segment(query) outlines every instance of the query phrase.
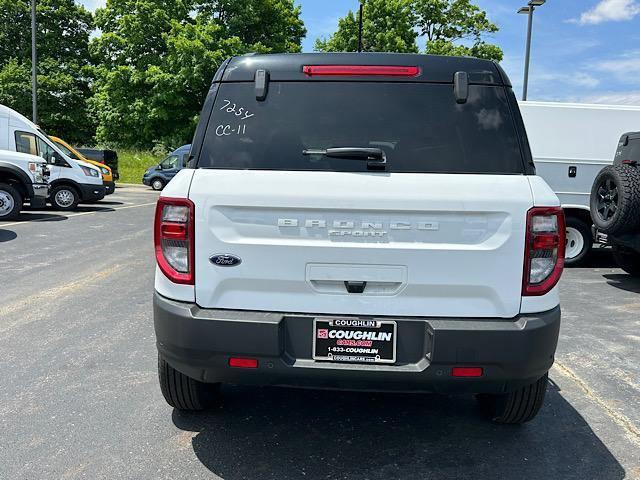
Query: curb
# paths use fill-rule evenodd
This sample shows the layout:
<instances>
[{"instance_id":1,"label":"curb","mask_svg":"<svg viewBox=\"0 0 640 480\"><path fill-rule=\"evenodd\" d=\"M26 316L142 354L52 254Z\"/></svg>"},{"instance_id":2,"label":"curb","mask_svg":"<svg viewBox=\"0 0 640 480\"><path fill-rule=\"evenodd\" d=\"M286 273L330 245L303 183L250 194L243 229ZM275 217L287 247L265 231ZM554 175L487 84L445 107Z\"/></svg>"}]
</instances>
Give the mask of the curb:
<instances>
[{"instance_id":1,"label":"curb","mask_svg":"<svg viewBox=\"0 0 640 480\"><path fill-rule=\"evenodd\" d=\"M152 188L142 184L136 184L128 183L116 182L116 188L120 187L133 188L140 188L149 189Z\"/></svg>"}]
</instances>

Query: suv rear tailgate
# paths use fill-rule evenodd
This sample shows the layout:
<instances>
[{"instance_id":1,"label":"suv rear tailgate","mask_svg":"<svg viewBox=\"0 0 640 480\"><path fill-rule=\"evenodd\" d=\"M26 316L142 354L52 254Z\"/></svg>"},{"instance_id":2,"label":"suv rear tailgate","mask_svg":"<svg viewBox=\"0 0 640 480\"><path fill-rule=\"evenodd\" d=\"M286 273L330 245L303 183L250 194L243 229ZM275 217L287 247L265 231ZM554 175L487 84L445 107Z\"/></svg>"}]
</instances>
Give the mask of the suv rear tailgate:
<instances>
[{"instance_id":1,"label":"suv rear tailgate","mask_svg":"<svg viewBox=\"0 0 640 480\"><path fill-rule=\"evenodd\" d=\"M478 317L512 317L519 314L523 266L526 212L534 204L526 175L369 173L201 169L194 176L189 195L195 206L196 303L205 308L236 309L307 313L406 316ZM239 265L226 267L213 265L210 256L230 254L242 259Z\"/></svg>"}]
</instances>

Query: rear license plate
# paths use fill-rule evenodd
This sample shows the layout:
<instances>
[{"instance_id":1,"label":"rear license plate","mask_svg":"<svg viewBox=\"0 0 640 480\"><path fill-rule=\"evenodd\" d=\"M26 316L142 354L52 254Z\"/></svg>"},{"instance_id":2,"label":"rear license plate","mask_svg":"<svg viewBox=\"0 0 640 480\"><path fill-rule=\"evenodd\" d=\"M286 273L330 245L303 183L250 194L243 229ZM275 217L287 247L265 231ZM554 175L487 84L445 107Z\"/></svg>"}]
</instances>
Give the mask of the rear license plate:
<instances>
[{"instance_id":1,"label":"rear license plate","mask_svg":"<svg viewBox=\"0 0 640 480\"><path fill-rule=\"evenodd\" d=\"M351 319L316 319L314 321L313 359L340 362L379 363L394 363L396 359L396 321L386 321Z\"/></svg>"}]
</instances>

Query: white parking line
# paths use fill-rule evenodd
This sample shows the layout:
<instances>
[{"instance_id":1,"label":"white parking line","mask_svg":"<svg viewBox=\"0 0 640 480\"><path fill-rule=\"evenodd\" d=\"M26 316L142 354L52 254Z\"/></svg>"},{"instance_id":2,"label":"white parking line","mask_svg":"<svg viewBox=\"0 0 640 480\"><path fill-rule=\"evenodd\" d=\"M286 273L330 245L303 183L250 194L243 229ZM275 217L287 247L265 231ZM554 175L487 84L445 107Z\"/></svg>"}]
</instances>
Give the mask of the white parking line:
<instances>
[{"instance_id":1,"label":"white parking line","mask_svg":"<svg viewBox=\"0 0 640 480\"><path fill-rule=\"evenodd\" d=\"M625 430L629 439L640 447L640 429L635 425L631 419L619 412L606 400L602 398L593 391L584 380L577 375L573 370L557 360L556 360L552 368L554 372L557 372L575 382L583 391L586 397L592 401L611 419Z\"/></svg>"},{"instance_id":2,"label":"white parking line","mask_svg":"<svg viewBox=\"0 0 640 480\"><path fill-rule=\"evenodd\" d=\"M3 227L11 226L28 224L36 222L47 221L51 219L47 218L41 218L43 219L38 219L22 221L4 224L0 224L0 228ZM148 202L148 203L132 205L117 207L112 208L112 210L117 210L133 208L154 205L158 202ZM65 215L68 218L85 215L90 215L98 213L101 213L101 211L97 210L96 211L82 212Z\"/></svg>"}]
</instances>

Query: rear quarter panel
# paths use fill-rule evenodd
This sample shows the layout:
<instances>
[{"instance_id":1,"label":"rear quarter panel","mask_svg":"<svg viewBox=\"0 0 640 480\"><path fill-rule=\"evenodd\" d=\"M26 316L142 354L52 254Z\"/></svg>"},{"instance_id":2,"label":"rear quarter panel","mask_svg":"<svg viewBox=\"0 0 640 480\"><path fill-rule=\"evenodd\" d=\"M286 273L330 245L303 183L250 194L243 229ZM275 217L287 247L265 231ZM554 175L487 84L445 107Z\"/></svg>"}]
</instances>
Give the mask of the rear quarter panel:
<instances>
[{"instance_id":1,"label":"rear quarter panel","mask_svg":"<svg viewBox=\"0 0 640 480\"><path fill-rule=\"evenodd\" d=\"M552 309L559 305L560 301L559 296L559 288L557 285L547 294L540 296L522 296L521 303L520 313L537 313L547 311ZM561 201L544 179L539 176L529 176L528 178L531 189L534 206L559 206Z\"/></svg>"},{"instance_id":2,"label":"rear quarter panel","mask_svg":"<svg viewBox=\"0 0 640 480\"><path fill-rule=\"evenodd\" d=\"M189 302L195 301L195 290L193 285L182 285L171 282L162 272L158 267L156 267L155 282L155 290L161 295L175 300ZM181 198L188 198L189 190L194 171L191 169L182 169L162 191L162 197Z\"/></svg>"}]
</instances>

